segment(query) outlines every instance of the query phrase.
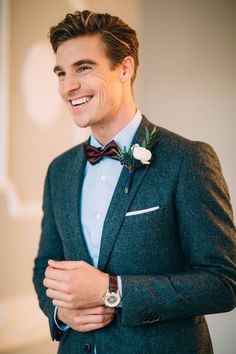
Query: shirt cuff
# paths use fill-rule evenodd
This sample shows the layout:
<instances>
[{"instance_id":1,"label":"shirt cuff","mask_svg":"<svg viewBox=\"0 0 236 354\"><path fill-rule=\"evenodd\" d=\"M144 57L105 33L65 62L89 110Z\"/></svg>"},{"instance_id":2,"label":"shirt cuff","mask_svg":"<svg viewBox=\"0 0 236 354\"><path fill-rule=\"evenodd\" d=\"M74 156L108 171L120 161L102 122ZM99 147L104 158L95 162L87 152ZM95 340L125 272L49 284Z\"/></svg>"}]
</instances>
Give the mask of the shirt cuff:
<instances>
[{"instance_id":1,"label":"shirt cuff","mask_svg":"<svg viewBox=\"0 0 236 354\"><path fill-rule=\"evenodd\" d=\"M121 297L121 300L118 306L116 307L121 308L122 306L122 281L120 276L117 276L118 289Z\"/></svg>"},{"instance_id":2,"label":"shirt cuff","mask_svg":"<svg viewBox=\"0 0 236 354\"><path fill-rule=\"evenodd\" d=\"M55 324L58 328L59 329L64 332L65 331L69 329L71 327L67 325L62 323L59 324L57 320L57 316L58 308L59 307L55 306L54 313L54 322Z\"/></svg>"}]
</instances>

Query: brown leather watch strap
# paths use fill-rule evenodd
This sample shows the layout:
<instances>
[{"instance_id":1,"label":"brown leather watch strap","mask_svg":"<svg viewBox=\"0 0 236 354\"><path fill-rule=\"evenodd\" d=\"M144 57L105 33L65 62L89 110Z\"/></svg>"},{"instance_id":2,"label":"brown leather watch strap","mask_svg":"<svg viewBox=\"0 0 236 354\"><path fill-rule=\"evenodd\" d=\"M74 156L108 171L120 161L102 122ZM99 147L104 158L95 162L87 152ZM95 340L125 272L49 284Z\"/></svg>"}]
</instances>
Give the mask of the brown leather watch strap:
<instances>
[{"instance_id":1,"label":"brown leather watch strap","mask_svg":"<svg viewBox=\"0 0 236 354\"><path fill-rule=\"evenodd\" d=\"M118 291L118 287L117 276L111 275L109 275L109 292L116 292Z\"/></svg>"}]
</instances>

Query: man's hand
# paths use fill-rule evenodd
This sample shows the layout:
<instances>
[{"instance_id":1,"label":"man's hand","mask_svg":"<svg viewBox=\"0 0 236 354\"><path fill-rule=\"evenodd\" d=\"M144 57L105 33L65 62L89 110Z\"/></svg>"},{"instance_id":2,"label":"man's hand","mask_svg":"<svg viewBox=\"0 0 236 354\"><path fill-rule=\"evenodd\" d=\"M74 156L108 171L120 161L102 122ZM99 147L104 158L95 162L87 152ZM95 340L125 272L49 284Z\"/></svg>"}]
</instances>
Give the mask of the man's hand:
<instances>
[{"instance_id":1,"label":"man's hand","mask_svg":"<svg viewBox=\"0 0 236 354\"><path fill-rule=\"evenodd\" d=\"M108 287L109 279L109 275L100 271L84 261L55 261L49 260L49 265L46 269L45 276L43 284L47 289L46 293L49 298L51 298L54 305L60 307L68 309L73 309L92 308L103 305L103 297L105 294Z\"/></svg>"},{"instance_id":2,"label":"man's hand","mask_svg":"<svg viewBox=\"0 0 236 354\"><path fill-rule=\"evenodd\" d=\"M106 308L102 306L86 309L81 309L73 310L61 308L59 306L57 316L59 320L68 325L75 330L81 332L86 332L102 328L106 326L113 320L115 313L115 309L110 308Z\"/></svg>"}]
</instances>

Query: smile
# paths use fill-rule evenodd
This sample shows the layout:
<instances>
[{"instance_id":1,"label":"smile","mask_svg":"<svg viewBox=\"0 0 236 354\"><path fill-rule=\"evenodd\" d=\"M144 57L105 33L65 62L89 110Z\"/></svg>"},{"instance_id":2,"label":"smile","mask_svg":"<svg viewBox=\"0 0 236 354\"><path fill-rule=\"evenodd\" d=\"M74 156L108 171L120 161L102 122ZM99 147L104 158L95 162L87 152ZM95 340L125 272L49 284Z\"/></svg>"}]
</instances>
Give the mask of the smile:
<instances>
[{"instance_id":1,"label":"smile","mask_svg":"<svg viewBox=\"0 0 236 354\"><path fill-rule=\"evenodd\" d=\"M70 101L72 105L72 106L76 106L81 105L88 102L92 99L92 96L86 96L81 98L70 100Z\"/></svg>"}]
</instances>

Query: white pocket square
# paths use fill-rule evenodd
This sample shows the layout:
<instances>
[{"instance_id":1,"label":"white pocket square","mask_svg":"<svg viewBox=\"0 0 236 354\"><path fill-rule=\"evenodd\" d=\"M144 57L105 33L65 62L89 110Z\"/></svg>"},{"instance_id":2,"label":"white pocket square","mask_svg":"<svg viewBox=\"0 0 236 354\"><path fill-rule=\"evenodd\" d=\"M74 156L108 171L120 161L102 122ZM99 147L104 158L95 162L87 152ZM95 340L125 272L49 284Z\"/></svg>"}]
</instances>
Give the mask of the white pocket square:
<instances>
[{"instance_id":1,"label":"white pocket square","mask_svg":"<svg viewBox=\"0 0 236 354\"><path fill-rule=\"evenodd\" d=\"M153 207L145 209L139 210L128 212L127 211L126 216L131 216L140 214L147 213L157 210L161 207L157 206L154 206L156 207Z\"/></svg>"}]
</instances>

